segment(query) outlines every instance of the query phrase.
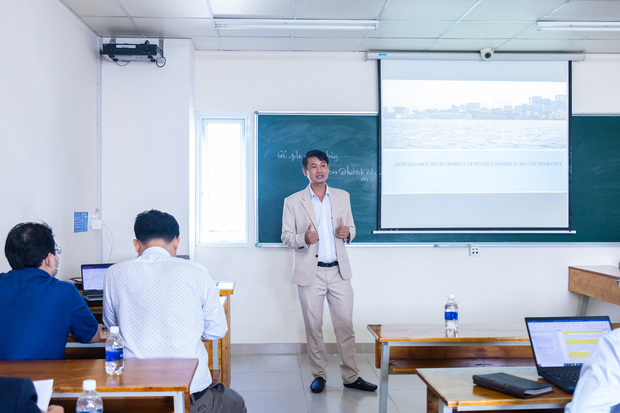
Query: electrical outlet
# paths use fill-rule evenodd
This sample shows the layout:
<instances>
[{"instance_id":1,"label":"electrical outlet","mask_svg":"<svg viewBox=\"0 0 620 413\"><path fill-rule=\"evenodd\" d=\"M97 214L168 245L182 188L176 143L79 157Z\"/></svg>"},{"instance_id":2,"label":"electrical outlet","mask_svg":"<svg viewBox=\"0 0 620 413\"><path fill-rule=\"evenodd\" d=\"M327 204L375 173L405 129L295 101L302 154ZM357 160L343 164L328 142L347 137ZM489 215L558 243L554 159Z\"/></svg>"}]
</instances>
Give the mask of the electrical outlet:
<instances>
[{"instance_id":1,"label":"electrical outlet","mask_svg":"<svg viewBox=\"0 0 620 413\"><path fill-rule=\"evenodd\" d=\"M479 247L470 246L469 249L469 255L472 256L478 256L479 254Z\"/></svg>"}]
</instances>

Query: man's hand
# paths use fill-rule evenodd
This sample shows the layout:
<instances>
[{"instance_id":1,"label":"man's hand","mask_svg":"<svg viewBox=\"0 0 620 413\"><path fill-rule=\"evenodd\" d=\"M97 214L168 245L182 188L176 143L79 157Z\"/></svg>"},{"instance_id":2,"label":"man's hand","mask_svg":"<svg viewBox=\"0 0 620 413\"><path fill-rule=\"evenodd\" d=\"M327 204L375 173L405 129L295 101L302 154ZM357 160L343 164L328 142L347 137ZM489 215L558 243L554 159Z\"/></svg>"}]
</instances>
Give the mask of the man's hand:
<instances>
[{"instance_id":1,"label":"man's hand","mask_svg":"<svg viewBox=\"0 0 620 413\"><path fill-rule=\"evenodd\" d=\"M64 408L61 406L54 405L50 405L48 408L47 413L64 413ZM46 413L42 410L41 411L42 413Z\"/></svg>"},{"instance_id":2,"label":"man's hand","mask_svg":"<svg viewBox=\"0 0 620 413\"><path fill-rule=\"evenodd\" d=\"M312 224L310 223L308 228L306 232L305 233L305 241L308 245L316 243L319 239L318 232L314 231L312 231Z\"/></svg>"},{"instance_id":3,"label":"man's hand","mask_svg":"<svg viewBox=\"0 0 620 413\"><path fill-rule=\"evenodd\" d=\"M344 225L342 216L341 218L340 216L340 226L336 231L336 237L340 239L345 239L349 237L350 233L349 227Z\"/></svg>"}]
</instances>

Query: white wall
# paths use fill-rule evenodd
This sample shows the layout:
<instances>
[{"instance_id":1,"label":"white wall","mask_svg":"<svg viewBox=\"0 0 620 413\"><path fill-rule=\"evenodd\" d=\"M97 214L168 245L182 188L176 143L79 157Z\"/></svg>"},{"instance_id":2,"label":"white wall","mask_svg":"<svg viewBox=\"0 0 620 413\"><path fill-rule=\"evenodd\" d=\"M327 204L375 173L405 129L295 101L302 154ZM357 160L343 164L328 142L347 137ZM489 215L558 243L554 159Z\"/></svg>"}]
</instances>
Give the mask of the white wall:
<instances>
[{"instance_id":1,"label":"white wall","mask_svg":"<svg viewBox=\"0 0 620 413\"><path fill-rule=\"evenodd\" d=\"M84 262L96 262L96 236L94 232L73 234L73 212L94 212L97 203L96 180L96 104L98 51L96 36L58 1L32 0L27 2L13 1L0 1L0 37L4 40L2 62L0 68L0 245L4 246L6 234L17 223L27 221L45 221L53 228L57 243L63 248L60 278L64 279L79 275L79 265ZM0 253L0 273L10 269L4 255Z\"/></svg>"},{"instance_id":2,"label":"white wall","mask_svg":"<svg viewBox=\"0 0 620 413\"><path fill-rule=\"evenodd\" d=\"M479 257L469 257L466 248L391 247L352 247L348 249L354 272L353 282L356 296L354 320L358 342L372 342L365 325L373 323L443 323L443 307L448 293L455 293L460 309L461 323L500 322L521 322L525 316L577 314L578 297L568 291L568 265L617 265L620 255L619 247L481 247ZM198 52L196 56L196 111L203 111L361 111L378 111L376 61L365 61L362 54L227 54ZM240 248L196 247L195 259L209 268L214 278L237 280L237 286L232 302L232 343L305 343L304 329L295 286L290 281L293 253L285 248L260 248L249 246ZM620 307L591 299L588 314L609 314L614 322L620 321ZM575 91L587 89L600 67L590 70L582 66L575 73L573 84ZM577 104L585 114L597 102L588 97L598 95L595 90ZM324 316L326 341L335 342L327 308ZM252 206L251 240L254 240L254 210ZM615 86L613 94L618 95L620 87ZM252 204L255 194L250 188Z\"/></svg>"},{"instance_id":3,"label":"white wall","mask_svg":"<svg viewBox=\"0 0 620 413\"><path fill-rule=\"evenodd\" d=\"M116 262L135 257L133 225L136 215L146 210L158 209L172 214L180 224L181 242L178 254L189 254L189 162L190 158L189 139L194 129L193 88L194 54L194 44L187 40L165 40L164 51L167 61L165 66L161 68L152 63L133 62L126 66L120 66L108 61L102 62L102 218L113 234L114 248L110 255L111 242L103 241L103 261ZM117 42L137 43L143 41L118 39Z\"/></svg>"}]
</instances>

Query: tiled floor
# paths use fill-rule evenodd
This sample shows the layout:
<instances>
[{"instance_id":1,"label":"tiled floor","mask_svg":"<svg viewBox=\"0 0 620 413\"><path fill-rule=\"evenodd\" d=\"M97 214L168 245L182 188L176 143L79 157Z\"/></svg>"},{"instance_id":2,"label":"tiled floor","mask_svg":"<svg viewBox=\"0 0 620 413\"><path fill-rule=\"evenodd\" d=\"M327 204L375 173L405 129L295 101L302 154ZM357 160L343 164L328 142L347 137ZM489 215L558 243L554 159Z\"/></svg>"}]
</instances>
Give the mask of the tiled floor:
<instances>
[{"instance_id":1,"label":"tiled floor","mask_svg":"<svg viewBox=\"0 0 620 413\"><path fill-rule=\"evenodd\" d=\"M339 359L337 355L330 355L326 390L319 394L314 394L308 389L313 379L310 371L306 354L292 355L240 355L232 356L232 378L230 387L239 392L244 397L249 413L316 413L335 412L346 413L358 412L378 413L379 391L370 393L343 388L338 365ZM426 387L416 375L401 375L389 377L389 390L388 413L424 413L426 409ZM379 385L379 370L374 367L374 354L357 354L356 357L361 377L370 382Z\"/></svg>"}]
</instances>

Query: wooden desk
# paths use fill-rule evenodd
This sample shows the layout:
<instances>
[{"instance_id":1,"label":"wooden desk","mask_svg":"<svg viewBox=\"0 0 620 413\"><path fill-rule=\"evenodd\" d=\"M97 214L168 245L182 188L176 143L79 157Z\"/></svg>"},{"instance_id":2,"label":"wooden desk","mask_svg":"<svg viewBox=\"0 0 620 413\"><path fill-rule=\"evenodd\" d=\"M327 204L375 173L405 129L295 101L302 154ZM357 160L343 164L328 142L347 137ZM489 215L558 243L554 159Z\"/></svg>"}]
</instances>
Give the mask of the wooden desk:
<instances>
[{"instance_id":1,"label":"wooden desk","mask_svg":"<svg viewBox=\"0 0 620 413\"><path fill-rule=\"evenodd\" d=\"M224 337L218 340L208 340L203 342L209 354L209 368L214 381L219 381L229 388L231 379L230 346L231 323L230 304L235 285L235 281L217 281L217 285L220 295L220 302L223 306L228 326L228 331ZM70 336L67 345L67 350L65 358L104 358L105 354L101 348L105 347L105 342L110 332L104 329L100 342L92 344L84 344L77 342L73 336ZM99 323L102 323L102 307L90 307L91 312L94 314ZM99 348L99 351L92 349Z\"/></svg>"},{"instance_id":2,"label":"wooden desk","mask_svg":"<svg viewBox=\"0 0 620 413\"><path fill-rule=\"evenodd\" d=\"M532 410L537 409L561 409L572 400L572 396L555 387L551 393L528 399L522 399L499 392L474 385L472 377L475 374L488 374L502 372L529 379L546 383L539 378L535 367L490 367L488 368L455 368L419 369L418 374L427 386L427 413L452 413L454 408L457 411L486 410L500 410L505 409L509 410L522 409Z\"/></svg>"},{"instance_id":3,"label":"wooden desk","mask_svg":"<svg viewBox=\"0 0 620 413\"><path fill-rule=\"evenodd\" d=\"M380 377L379 412L387 413L388 374L415 374L419 368L452 367L513 366L535 365L527 331L524 323L500 325L484 324L459 325L458 337L447 337L443 324L425 325L421 324L399 325L368 325L368 328L375 338L375 366L381 370Z\"/></svg>"},{"instance_id":4,"label":"wooden desk","mask_svg":"<svg viewBox=\"0 0 620 413\"><path fill-rule=\"evenodd\" d=\"M189 394L189 387L198 363L198 359L126 359L123 373L119 376L110 376L105 371L105 360L96 360L52 360L0 361L0 376L27 377L34 380L54 379L52 398L77 398L82 391L83 380L92 379L97 380L97 391L103 398L114 397L173 397L174 413L183 413L186 407L188 412L190 404L186 404L185 394Z\"/></svg>"},{"instance_id":5,"label":"wooden desk","mask_svg":"<svg viewBox=\"0 0 620 413\"><path fill-rule=\"evenodd\" d=\"M569 291L575 292L581 294L581 298L578 315L582 316L586 315L589 298L591 297L620 306L620 269L616 266L602 266L589 266L569 267Z\"/></svg>"}]
</instances>

